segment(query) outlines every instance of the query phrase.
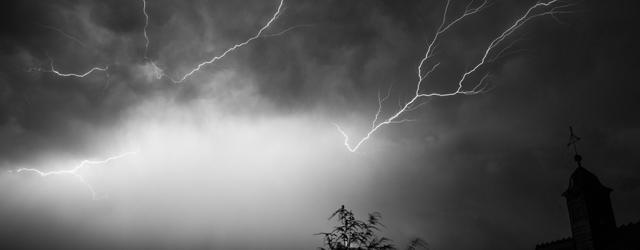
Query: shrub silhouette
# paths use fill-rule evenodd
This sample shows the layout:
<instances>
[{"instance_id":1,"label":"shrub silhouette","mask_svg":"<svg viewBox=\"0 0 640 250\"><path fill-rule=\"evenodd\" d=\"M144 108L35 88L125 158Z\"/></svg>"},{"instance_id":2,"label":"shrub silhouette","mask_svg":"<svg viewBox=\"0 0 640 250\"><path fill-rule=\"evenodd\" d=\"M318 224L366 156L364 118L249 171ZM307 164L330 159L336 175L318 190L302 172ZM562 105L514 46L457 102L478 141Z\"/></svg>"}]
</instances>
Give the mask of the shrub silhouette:
<instances>
[{"instance_id":1,"label":"shrub silhouette","mask_svg":"<svg viewBox=\"0 0 640 250\"><path fill-rule=\"evenodd\" d=\"M333 212L329 219L337 218L338 225L330 232L316 233L324 238L324 243L325 247L318 247L322 250L388 250L397 249L393 244L391 239L384 237L380 237L376 234L380 231L380 226L385 227L380 221L382 215L378 212L370 213L366 222L356 219L353 212L346 209L343 204L340 208ZM421 247L427 249L427 244L422 239L417 238L411 241L407 249L414 250Z\"/></svg>"}]
</instances>

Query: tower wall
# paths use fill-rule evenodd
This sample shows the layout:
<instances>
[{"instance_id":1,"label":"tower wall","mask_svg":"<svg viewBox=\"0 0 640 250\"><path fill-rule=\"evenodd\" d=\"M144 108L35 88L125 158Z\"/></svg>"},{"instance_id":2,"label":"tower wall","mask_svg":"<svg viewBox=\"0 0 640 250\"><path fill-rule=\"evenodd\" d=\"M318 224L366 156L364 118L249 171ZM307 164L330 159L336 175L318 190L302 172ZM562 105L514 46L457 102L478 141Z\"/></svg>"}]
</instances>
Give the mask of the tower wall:
<instances>
[{"instance_id":1,"label":"tower wall","mask_svg":"<svg viewBox=\"0 0 640 250\"><path fill-rule=\"evenodd\" d=\"M616 230L616 226L610 199L610 195L611 189L606 187L601 184L596 176L582 167L578 167L571 176L569 188L562 194L566 199L570 217L571 228L576 250L591 250L606 249L612 242L612 237Z\"/></svg>"}]
</instances>

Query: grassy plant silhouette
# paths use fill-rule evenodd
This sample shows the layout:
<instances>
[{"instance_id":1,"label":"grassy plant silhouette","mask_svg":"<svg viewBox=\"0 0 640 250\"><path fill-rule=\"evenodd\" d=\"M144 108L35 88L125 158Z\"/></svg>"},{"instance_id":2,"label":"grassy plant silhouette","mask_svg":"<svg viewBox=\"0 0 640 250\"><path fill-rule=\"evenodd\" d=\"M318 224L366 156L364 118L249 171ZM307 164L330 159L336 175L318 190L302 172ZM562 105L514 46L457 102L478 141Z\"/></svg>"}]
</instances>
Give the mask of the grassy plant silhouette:
<instances>
[{"instance_id":1,"label":"grassy plant silhouette","mask_svg":"<svg viewBox=\"0 0 640 250\"><path fill-rule=\"evenodd\" d=\"M367 220L363 221L356 218L352 210L347 209L343 205L331 214L329 220L336 218L338 223L331 232L324 232L315 234L324 237L324 247L319 247L320 250L393 250L397 249L390 238L378 236L380 228L385 226L380 222L381 214L377 212L370 213ZM421 248L427 249L427 243L419 238L415 238L409 244L407 249L413 250Z\"/></svg>"}]
</instances>

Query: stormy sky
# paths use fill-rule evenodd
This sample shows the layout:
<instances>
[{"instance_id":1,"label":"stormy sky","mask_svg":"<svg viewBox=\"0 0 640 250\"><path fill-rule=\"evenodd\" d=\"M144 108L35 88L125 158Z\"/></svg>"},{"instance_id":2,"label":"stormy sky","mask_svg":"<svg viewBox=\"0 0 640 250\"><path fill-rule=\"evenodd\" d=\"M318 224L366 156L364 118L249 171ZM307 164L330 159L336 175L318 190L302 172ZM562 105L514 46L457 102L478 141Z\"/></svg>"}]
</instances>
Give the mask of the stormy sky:
<instances>
[{"instance_id":1,"label":"stormy sky","mask_svg":"<svg viewBox=\"0 0 640 250\"><path fill-rule=\"evenodd\" d=\"M339 124L355 141L367 134L378 108L378 94L390 93L380 112L385 119L415 94L417 67L442 18L446 1L284 1L280 13L261 36L201 69L181 83L172 83L201 63L254 36L276 12L279 1L147 1L146 20L142 1L3 1L0 16L0 245L13 248L288 249L312 249L322 245L322 239L312 234L330 229L329 214L343 203L361 217L372 211L383 213L384 234L401 246L414 237L422 237L434 249L532 249L537 243L570 236L568 213L562 196L575 165L567 146L570 124L582 139L578 146L586 168L598 175L604 184L614 189L612 200L618 224L640 220L640 135L637 27L633 26L638 8L635 0L571 1L570 13L541 17L526 24L508 38L506 53L464 83L470 88L487 72L487 93L420 100L425 104L401 117L412 121L380 128L355 152L349 151L334 124ZM421 92L446 92L456 88L459 76L477 63L488 44L536 2L493 0L487 8L467 18L441 36L433 60L442 64L421 87ZM24 167L47 171L70 169L84 160L101 160L127 152L136 154L78 171L85 182L73 175L41 176L16 170ZM462 14L469 1L452 0L448 13L451 19ZM59 73L83 73L94 67L106 68L81 77L58 76L51 67ZM93 200L87 182L101 198Z\"/></svg>"}]
</instances>

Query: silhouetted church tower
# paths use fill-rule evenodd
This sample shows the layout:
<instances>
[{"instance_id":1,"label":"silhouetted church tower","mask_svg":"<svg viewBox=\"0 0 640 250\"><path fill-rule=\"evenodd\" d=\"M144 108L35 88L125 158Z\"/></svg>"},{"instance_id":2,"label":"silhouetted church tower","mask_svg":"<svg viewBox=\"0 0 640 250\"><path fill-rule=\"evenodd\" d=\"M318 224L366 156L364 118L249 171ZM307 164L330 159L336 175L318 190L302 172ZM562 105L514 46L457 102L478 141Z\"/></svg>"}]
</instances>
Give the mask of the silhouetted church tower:
<instances>
[{"instance_id":1,"label":"silhouetted church tower","mask_svg":"<svg viewBox=\"0 0 640 250\"><path fill-rule=\"evenodd\" d=\"M570 128L571 135L568 146L573 147L574 151L574 157L577 167L571 175L568 188L562 195L566 199L570 220L572 237L552 241L535 245L535 250L640 250L640 222L631 223L617 227L612 209L610 197L611 189L603 185L595 175L583 167L581 163L582 158L578 153L576 143L580 140Z\"/></svg>"},{"instance_id":2,"label":"silhouetted church tower","mask_svg":"<svg viewBox=\"0 0 640 250\"><path fill-rule=\"evenodd\" d=\"M566 199L567 205L569 212L572 235L576 250L588 250L603 249L610 245L616 229L616 225L609 194L613 190L603 185L602 185L598 178L581 165L582 157L578 154L576 143L580 138L576 136L570 127L571 134L569 146L573 146L575 154L574 159L577 163L577 167L571 176L568 189L562 194Z\"/></svg>"}]
</instances>

